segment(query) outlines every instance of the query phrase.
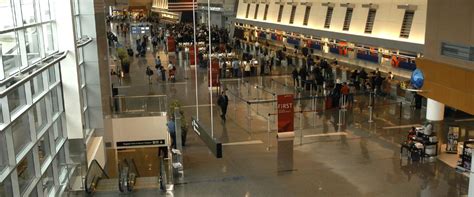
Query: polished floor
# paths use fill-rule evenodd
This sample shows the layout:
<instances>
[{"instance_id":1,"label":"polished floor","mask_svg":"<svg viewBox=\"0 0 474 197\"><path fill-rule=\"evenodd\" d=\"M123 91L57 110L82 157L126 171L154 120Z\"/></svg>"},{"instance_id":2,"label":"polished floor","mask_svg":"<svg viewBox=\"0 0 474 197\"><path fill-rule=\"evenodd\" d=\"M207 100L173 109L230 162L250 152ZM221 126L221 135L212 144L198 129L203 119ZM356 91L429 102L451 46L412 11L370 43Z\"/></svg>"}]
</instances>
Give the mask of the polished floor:
<instances>
[{"instance_id":1,"label":"polished floor","mask_svg":"<svg viewBox=\"0 0 474 197\"><path fill-rule=\"evenodd\" d=\"M159 81L155 73L153 84L149 85L144 73L147 65L153 65L153 55L150 51L145 58L133 58L130 75L125 77L119 85L119 94L128 95L168 95L168 102L175 99L182 103L188 125L192 116L199 116L199 120L208 128L213 127L212 135L224 144L222 159L216 159L194 132L190 129L184 153L184 177L175 184L172 195L177 196L364 196L446 196L450 197L468 195L468 178L436 158L428 159L423 162L407 162L400 154L400 144L406 137L406 133L410 125L424 124L425 109L415 110L403 99L377 97L375 106L373 122L369 124L368 97L363 94L356 96L354 107L343 112L336 110L322 111L322 99L317 100L314 106L311 100L304 100L297 103L297 109L318 111L295 114L294 165L293 170L281 172L277 168L277 146L274 117L269 117L268 113L274 113L273 103L247 105L247 101L267 99L272 99L274 94L295 93L289 76L261 77L251 77L243 80L235 79L224 80L224 85L227 89L230 102L226 122L220 120L220 110L215 104L217 99L216 92L212 94L213 104L207 85L207 70L199 68L195 77L195 68L185 68L178 55L168 54L158 52L165 66L168 59L175 59L179 62L177 83ZM141 190L131 194L135 196L147 196L166 195L155 190ZM444 129L439 129L440 144L445 141ZM458 122L467 128L472 131L472 122ZM309 92L303 92L301 97L307 96ZM255 88L262 84L265 88ZM400 112L400 101L402 105Z\"/></svg>"}]
</instances>

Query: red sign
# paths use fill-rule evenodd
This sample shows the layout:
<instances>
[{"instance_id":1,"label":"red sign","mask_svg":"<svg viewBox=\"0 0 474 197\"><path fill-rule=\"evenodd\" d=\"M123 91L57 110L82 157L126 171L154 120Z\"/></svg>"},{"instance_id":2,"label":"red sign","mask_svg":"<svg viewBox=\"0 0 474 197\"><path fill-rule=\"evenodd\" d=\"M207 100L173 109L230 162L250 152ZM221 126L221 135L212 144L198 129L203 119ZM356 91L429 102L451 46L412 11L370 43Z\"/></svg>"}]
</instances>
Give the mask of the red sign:
<instances>
[{"instance_id":1,"label":"red sign","mask_svg":"<svg viewBox=\"0 0 474 197\"><path fill-rule=\"evenodd\" d=\"M194 61L199 59L195 59L194 47L195 46L191 45L189 47L189 55L190 65L194 65L197 63Z\"/></svg>"},{"instance_id":2,"label":"red sign","mask_svg":"<svg viewBox=\"0 0 474 197\"><path fill-rule=\"evenodd\" d=\"M212 59L212 62L210 70L211 70L211 73L209 73L208 74L208 86L211 87L211 78L212 76L212 87L218 87L219 85L219 63L217 59ZM212 75L210 76L209 76L210 74Z\"/></svg>"},{"instance_id":3,"label":"red sign","mask_svg":"<svg viewBox=\"0 0 474 197\"><path fill-rule=\"evenodd\" d=\"M168 52L175 52L176 50L176 43L174 38L170 36L171 37L167 37L167 42Z\"/></svg>"},{"instance_id":4,"label":"red sign","mask_svg":"<svg viewBox=\"0 0 474 197\"><path fill-rule=\"evenodd\" d=\"M293 94L288 94L286 95L278 95L277 100L278 120L278 132L286 132L293 131L294 129L294 115L293 98Z\"/></svg>"}]
</instances>

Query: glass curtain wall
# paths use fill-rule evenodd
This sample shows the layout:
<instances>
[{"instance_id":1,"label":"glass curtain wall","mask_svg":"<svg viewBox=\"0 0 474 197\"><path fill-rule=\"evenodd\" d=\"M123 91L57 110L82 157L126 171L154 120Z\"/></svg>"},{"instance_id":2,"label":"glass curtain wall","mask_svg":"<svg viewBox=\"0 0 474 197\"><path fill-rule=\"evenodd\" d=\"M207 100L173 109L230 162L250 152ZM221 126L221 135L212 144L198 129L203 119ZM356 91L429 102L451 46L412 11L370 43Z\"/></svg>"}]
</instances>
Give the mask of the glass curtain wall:
<instances>
[{"instance_id":1,"label":"glass curtain wall","mask_svg":"<svg viewBox=\"0 0 474 197\"><path fill-rule=\"evenodd\" d=\"M8 78L34 65L43 58L53 53L57 50L57 43L54 39L56 30L54 16L54 11L50 5L53 0L0 0L0 52L1 56L0 67L0 81Z\"/></svg>"},{"instance_id":2,"label":"glass curtain wall","mask_svg":"<svg viewBox=\"0 0 474 197\"><path fill-rule=\"evenodd\" d=\"M28 80L20 82L12 77L24 77L29 75L31 70L42 66L41 60L58 51L54 6L55 0L0 0L0 127L0 196L38 196L55 196L65 182L68 172L67 162L68 148L67 136L60 76L60 63L55 64ZM8 87L14 87L11 91L6 92Z\"/></svg>"}]
</instances>

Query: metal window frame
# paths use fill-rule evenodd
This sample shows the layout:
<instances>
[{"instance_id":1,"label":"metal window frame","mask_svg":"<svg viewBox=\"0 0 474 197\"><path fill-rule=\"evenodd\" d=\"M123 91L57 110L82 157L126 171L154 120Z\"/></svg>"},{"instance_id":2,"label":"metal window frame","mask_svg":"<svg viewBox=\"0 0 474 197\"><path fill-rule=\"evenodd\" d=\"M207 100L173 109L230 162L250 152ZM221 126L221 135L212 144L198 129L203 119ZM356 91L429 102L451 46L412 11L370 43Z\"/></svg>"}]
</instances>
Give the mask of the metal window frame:
<instances>
[{"instance_id":1,"label":"metal window frame","mask_svg":"<svg viewBox=\"0 0 474 197\"><path fill-rule=\"evenodd\" d=\"M309 23L309 17L311 13L312 7L311 5L306 4L304 17L303 24L305 26L307 26Z\"/></svg>"},{"instance_id":2,"label":"metal window frame","mask_svg":"<svg viewBox=\"0 0 474 197\"><path fill-rule=\"evenodd\" d=\"M364 32L366 34L372 34L374 25L375 25L375 19L377 15L377 9L375 8L370 7L368 10L368 13L365 25ZM371 24L370 30L367 29L370 21L369 21L371 18L371 13L374 13L373 21L371 21L372 25Z\"/></svg>"},{"instance_id":3,"label":"metal window frame","mask_svg":"<svg viewBox=\"0 0 474 197\"><path fill-rule=\"evenodd\" d=\"M292 2L291 6L292 4L290 15L289 24L294 24L295 15L296 13L297 5L294 5Z\"/></svg>"},{"instance_id":4,"label":"metal window frame","mask_svg":"<svg viewBox=\"0 0 474 197\"><path fill-rule=\"evenodd\" d=\"M265 4L264 16L263 20L267 20L267 17L269 8L269 4Z\"/></svg>"},{"instance_id":5,"label":"metal window frame","mask_svg":"<svg viewBox=\"0 0 474 197\"><path fill-rule=\"evenodd\" d=\"M331 25L332 17L332 16L334 13L334 7L332 6L327 6L327 9L325 19L324 26L322 26L326 29L329 29ZM331 9L331 14L329 14L329 13Z\"/></svg>"},{"instance_id":6,"label":"metal window frame","mask_svg":"<svg viewBox=\"0 0 474 197\"><path fill-rule=\"evenodd\" d=\"M255 7L254 17L252 18L257 19L259 7L260 7L260 4L256 4Z\"/></svg>"},{"instance_id":7,"label":"metal window frame","mask_svg":"<svg viewBox=\"0 0 474 197\"><path fill-rule=\"evenodd\" d=\"M353 15L354 9L353 7L347 7L346 9L346 13L344 19L343 27L343 31L348 31L350 30L350 26ZM352 16L348 19L348 15L350 9L351 15ZM349 24L346 24L347 19L349 22L347 23ZM346 30L346 25L347 25L347 29Z\"/></svg>"},{"instance_id":8,"label":"metal window frame","mask_svg":"<svg viewBox=\"0 0 474 197\"><path fill-rule=\"evenodd\" d=\"M278 15L277 18L277 22L279 22L280 24L281 21L284 9L284 4L280 4L279 9Z\"/></svg>"}]
</instances>

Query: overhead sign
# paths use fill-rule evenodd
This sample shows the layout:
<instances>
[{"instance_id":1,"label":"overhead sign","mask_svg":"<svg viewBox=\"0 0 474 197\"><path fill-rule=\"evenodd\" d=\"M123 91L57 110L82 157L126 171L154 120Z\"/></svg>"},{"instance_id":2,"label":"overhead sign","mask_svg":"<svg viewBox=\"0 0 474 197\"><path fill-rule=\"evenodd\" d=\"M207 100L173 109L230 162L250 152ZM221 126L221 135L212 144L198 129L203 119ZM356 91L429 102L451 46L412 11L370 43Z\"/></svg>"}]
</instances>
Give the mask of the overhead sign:
<instances>
[{"instance_id":1,"label":"overhead sign","mask_svg":"<svg viewBox=\"0 0 474 197\"><path fill-rule=\"evenodd\" d=\"M278 120L278 132L289 132L294 130L294 117L293 94L287 94L285 95L278 95L277 100Z\"/></svg>"},{"instance_id":2,"label":"overhead sign","mask_svg":"<svg viewBox=\"0 0 474 197\"><path fill-rule=\"evenodd\" d=\"M125 141L117 142L117 147L132 146L150 146L165 145L165 140L163 139L159 139L161 140L152 140L134 141Z\"/></svg>"},{"instance_id":3,"label":"overhead sign","mask_svg":"<svg viewBox=\"0 0 474 197\"><path fill-rule=\"evenodd\" d=\"M208 131L206 131L204 127L193 117L192 120L192 125L193 129L202 141L207 145L209 149L216 157L217 158L222 158L222 143L220 142L216 139L211 136L210 135Z\"/></svg>"}]
</instances>

